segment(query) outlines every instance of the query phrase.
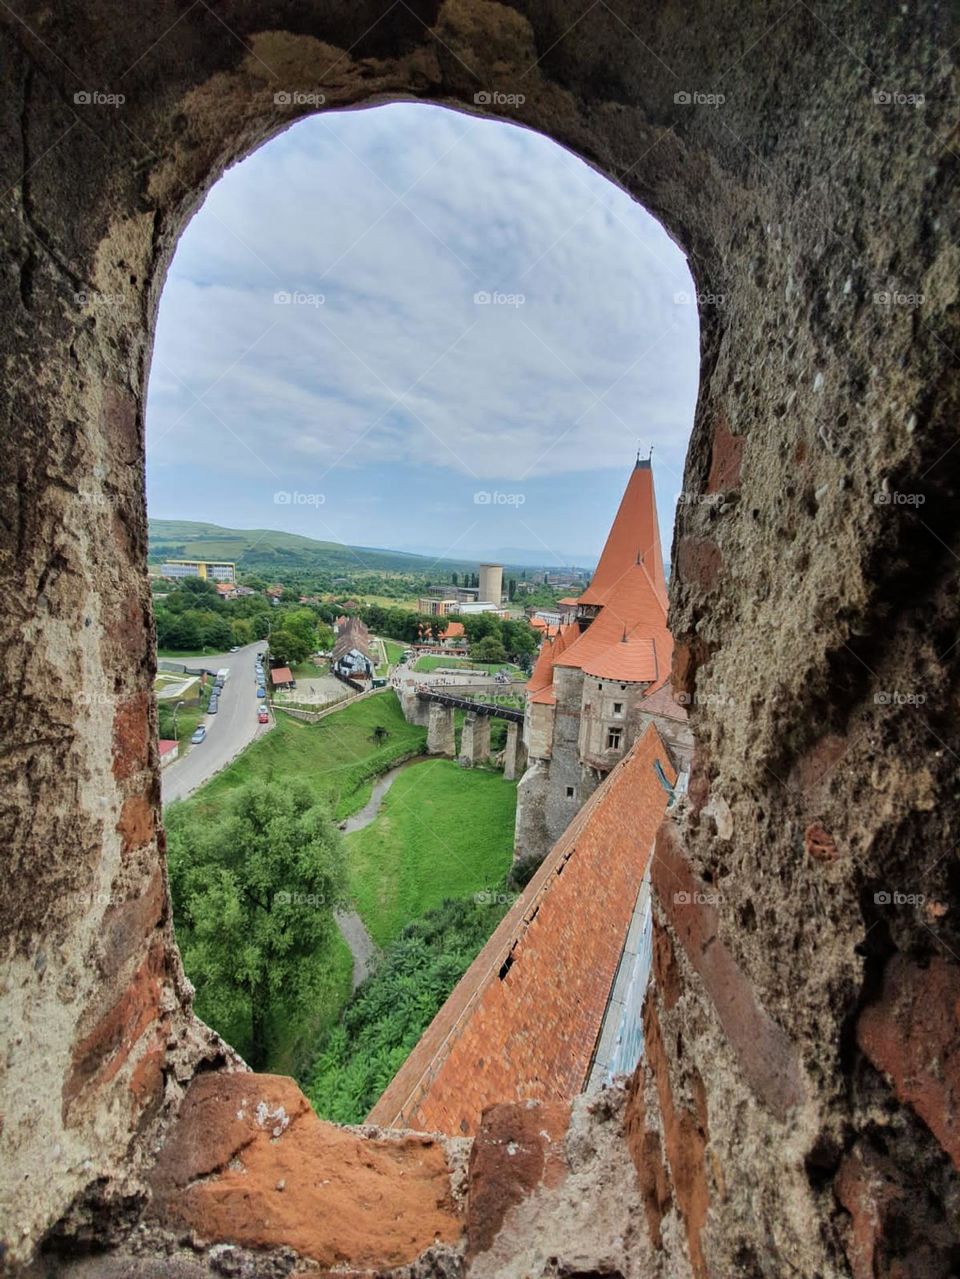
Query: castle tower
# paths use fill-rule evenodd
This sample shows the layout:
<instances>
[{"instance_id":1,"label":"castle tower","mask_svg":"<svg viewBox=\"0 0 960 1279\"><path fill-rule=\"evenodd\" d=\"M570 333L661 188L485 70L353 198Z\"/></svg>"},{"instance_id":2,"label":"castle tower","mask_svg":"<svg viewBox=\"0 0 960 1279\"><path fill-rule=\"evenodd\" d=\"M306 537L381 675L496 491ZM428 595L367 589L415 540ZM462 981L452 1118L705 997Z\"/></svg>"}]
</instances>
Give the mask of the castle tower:
<instances>
[{"instance_id":1,"label":"castle tower","mask_svg":"<svg viewBox=\"0 0 960 1279\"><path fill-rule=\"evenodd\" d=\"M563 626L554 640L545 642L527 687L524 739L530 764L519 785L515 842L516 859L541 858L561 835L572 818L649 723L654 722L682 766L689 752L690 738L685 709L673 700L669 686L673 641L666 624L668 603L651 462L637 459L590 585L578 600L574 621Z\"/></svg>"}]
</instances>

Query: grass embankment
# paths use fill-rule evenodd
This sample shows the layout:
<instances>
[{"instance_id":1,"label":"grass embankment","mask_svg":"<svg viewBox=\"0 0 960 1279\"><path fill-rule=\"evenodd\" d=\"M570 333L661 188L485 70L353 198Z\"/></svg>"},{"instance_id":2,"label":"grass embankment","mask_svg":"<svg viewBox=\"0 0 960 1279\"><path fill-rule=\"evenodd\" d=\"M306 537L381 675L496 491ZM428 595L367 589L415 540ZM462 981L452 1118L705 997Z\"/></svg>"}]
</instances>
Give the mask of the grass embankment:
<instances>
[{"instance_id":1,"label":"grass embankment","mask_svg":"<svg viewBox=\"0 0 960 1279\"><path fill-rule=\"evenodd\" d=\"M347 837L348 888L358 911L375 941L382 947L396 939L406 924L448 899L462 899L499 884L511 865L517 784L505 781L501 772L482 769L463 770L452 761L437 759L409 768L396 778L373 824Z\"/></svg>"},{"instance_id":2,"label":"grass embankment","mask_svg":"<svg viewBox=\"0 0 960 1279\"><path fill-rule=\"evenodd\" d=\"M278 708L275 728L252 745L185 803L204 815L215 812L236 788L253 778L278 782L290 776L304 779L328 802L335 818L341 819L360 809L370 796L374 779L398 761L425 749L426 729L405 723L395 692L389 689L351 704L313 724L286 716ZM388 735L380 746L372 739L375 728L383 727Z\"/></svg>"},{"instance_id":3,"label":"grass embankment","mask_svg":"<svg viewBox=\"0 0 960 1279\"><path fill-rule=\"evenodd\" d=\"M463 901L447 902L411 923L386 951L376 972L362 985L346 1007L341 1024L332 1029L321 1043L315 1061L299 1080L318 1114L334 1122L361 1123L507 910L511 896L497 893L488 902Z\"/></svg>"},{"instance_id":4,"label":"grass embankment","mask_svg":"<svg viewBox=\"0 0 960 1279\"><path fill-rule=\"evenodd\" d=\"M205 696L201 706L181 706L176 713L176 737L182 748L189 740L194 731L204 718L207 700ZM158 702L158 735L160 739L172 740L174 736L174 709L172 705Z\"/></svg>"},{"instance_id":5,"label":"grass embankment","mask_svg":"<svg viewBox=\"0 0 960 1279\"><path fill-rule=\"evenodd\" d=\"M350 893L373 938L388 949L380 968L351 1001L351 958L338 932L302 967L296 989L285 993L271 1015L269 1070L293 1074L305 1084L316 1077L317 1087L309 1092L321 1114L346 1121L361 1120L498 922L504 908L499 899L477 905L471 898L483 889L496 891L510 865L517 786L490 769L463 770L449 760L431 760L404 771L393 784L374 823L346 839ZM310 725L277 713L277 725L191 798L168 808L167 821L215 820L235 790L249 780L304 779L340 819L358 810L368 800L374 779L399 760L425 749L425 729L405 723L394 692L385 690ZM389 734L380 746L373 736L378 726ZM231 1028L216 1027L229 1038Z\"/></svg>"},{"instance_id":6,"label":"grass embankment","mask_svg":"<svg viewBox=\"0 0 960 1279\"><path fill-rule=\"evenodd\" d=\"M515 678L521 678L524 674L518 667L509 663L497 663L478 661L472 661L468 658L452 657L445 657L437 655L424 655L419 658L414 667L414 671L427 673L441 668L474 670L495 673L501 670L506 670Z\"/></svg>"}]
</instances>

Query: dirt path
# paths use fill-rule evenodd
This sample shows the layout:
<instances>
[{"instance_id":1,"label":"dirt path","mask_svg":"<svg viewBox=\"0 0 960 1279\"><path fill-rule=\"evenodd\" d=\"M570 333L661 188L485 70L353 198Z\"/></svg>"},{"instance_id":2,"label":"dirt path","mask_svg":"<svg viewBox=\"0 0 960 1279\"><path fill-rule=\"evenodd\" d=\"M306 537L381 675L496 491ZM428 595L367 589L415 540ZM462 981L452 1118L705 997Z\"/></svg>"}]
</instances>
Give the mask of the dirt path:
<instances>
[{"instance_id":1,"label":"dirt path","mask_svg":"<svg viewBox=\"0 0 960 1279\"><path fill-rule=\"evenodd\" d=\"M351 952L353 959L352 990L356 990L374 969L380 952L358 913L353 908L335 912L336 923ZM353 833L371 824L379 812L383 799L400 773L409 767L424 762L424 757L417 757L392 768L375 782L370 798L363 808L343 823L342 830L347 834Z\"/></svg>"}]
</instances>

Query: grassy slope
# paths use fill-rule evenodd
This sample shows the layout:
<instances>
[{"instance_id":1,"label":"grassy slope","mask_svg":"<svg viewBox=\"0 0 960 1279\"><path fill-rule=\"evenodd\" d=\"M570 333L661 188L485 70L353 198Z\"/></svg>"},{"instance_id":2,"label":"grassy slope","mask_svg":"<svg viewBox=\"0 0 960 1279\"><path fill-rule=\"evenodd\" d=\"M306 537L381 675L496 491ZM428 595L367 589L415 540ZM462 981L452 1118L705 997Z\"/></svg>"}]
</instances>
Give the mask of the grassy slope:
<instances>
[{"instance_id":1,"label":"grassy slope","mask_svg":"<svg viewBox=\"0 0 960 1279\"><path fill-rule=\"evenodd\" d=\"M400 659L405 648L403 644L394 640L383 638L383 642L387 652L388 661L392 665L396 664Z\"/></svg>"},{"instance_id":2,"label":"grassy slope","mask_svg":"<svg viewBox=\"0 0 960 1279\"><path fill-rule=\"evenodd\" d=\"M511 864L517 784L505 781L502 773L480 769L462 770L452 761L432 760L403 771L386 796L378 816L370 826L347 837L348 870L351 895L373 938L382 946L396 938L406 923L448 898L462 898L497 885Z\"/></svg>"},{"instance_id":3,"label":"grassy slope","mask_svg":"<svg viewBox=\"0 0 960 1279\"><path fill-rule=\"evenodd\" d=\"M521 674L518 668L508 663L496 663L472 661L468 659L430 655L419 657L414 668L417 672L429 672L441 668L464 669L493 672L497 672L505 667L517 675Z\"/></svg>"},{"instance_id":4,"label":"grassy slope","mask_svg":"<svg viewBox=\"0 0 960 1279\"><path fill-rule=\"evenodd\" d=\"M230 765L185 802L204 814L216 811L233 789L253 779L281 780L285 777L299 777L312 785L320 796L328 801L335 816L340 819L361 808L371 794L372 780L398 759L425 749L426 729L405 723L394 691L388 690L352 704L312 725L277 712L275 729L251 745ZM371 739L374 728L380 724L390 733L383 746L377 747Z\"/></svg>"},{"instance_id":5,"label":"grassy slope","mask_svg":"<svg viewBox=\"0 0 960 1279\"><path fill-rule=\"evenodd\" d=\"M230 766L176 808L193 810L193 815L200 818L214 815L238 786L255 778L269 780L292 776L312 784L320 797L327 799L338 818L360 809L369 797L373 779L400 757L424 748L426 730L405 724L393 691L387 691L350 706L316 724L307 724L278 713L276 729L249 747ZM302 972L302 996L278 1006L271 1025L272 1050L269 1070L298 1075L318 1042L336 1022L351 992L352 962L348 948L337 931L326 947L312 958L308 971ZM381 724L390 734L384 746L378 749L370 739L374 727ZM243 1034L237 1027L232 1039L242 1045ZM216 1027L229 1036L230 1028Z\"/></svg>"}]
</instances>

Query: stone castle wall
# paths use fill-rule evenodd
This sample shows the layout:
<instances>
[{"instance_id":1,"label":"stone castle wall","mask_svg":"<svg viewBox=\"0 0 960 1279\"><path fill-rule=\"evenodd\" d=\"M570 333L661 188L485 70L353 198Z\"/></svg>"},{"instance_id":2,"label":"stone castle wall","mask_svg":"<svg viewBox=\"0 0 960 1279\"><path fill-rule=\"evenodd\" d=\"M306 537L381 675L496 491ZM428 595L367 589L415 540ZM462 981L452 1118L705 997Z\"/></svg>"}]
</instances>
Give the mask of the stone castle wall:
<instances>
[{"instance_id":1,"label":"stone castle wall","mask_svg":"<svg viewBox=\"0 0 960 1279\"><path fill-rule=\"evenodd\" d=\"M671 560L675 690L688 698L697 752L686 814L664 837L653 894L657 950L644 1071L636 1079L626 1134L638 1178L619 1198L574 1179L581 1217L514 1216L513 1256L551 1229L559 1265L597 1271L623 1234L650 1240L653 1273L705 1276L855 1275L857 1279L947 1279L956 1269L960 1157L956 1142L960 912L957 892L960 606L956 588L960 310L956 185L957 13L939 3L749 6L726 0L583 6L559 0L316 3L291 11L264 0L191 8L163 0L130 13L112 0L25 2L0 25L4 275L0 279L2 548L0 820L8 870L2 883L4 1123L0 1143L4 1268L14 1271L42 1240L110 1245L137 1216L149 1170L196 1072L238 1063L193 1017L171 930L159 808L151 608L145 573L144 396L157 300L180 229L222 170L309 110L290 95L321 92L331 110L411 98L505 116L545 133L610 176L657 216L689 257L701 322L701 384ZM619 1169L620 1127L597 1128L593 1153ZM77 104L75 93L123 84L124 108Z\"/></svg>"}]
</instances>

